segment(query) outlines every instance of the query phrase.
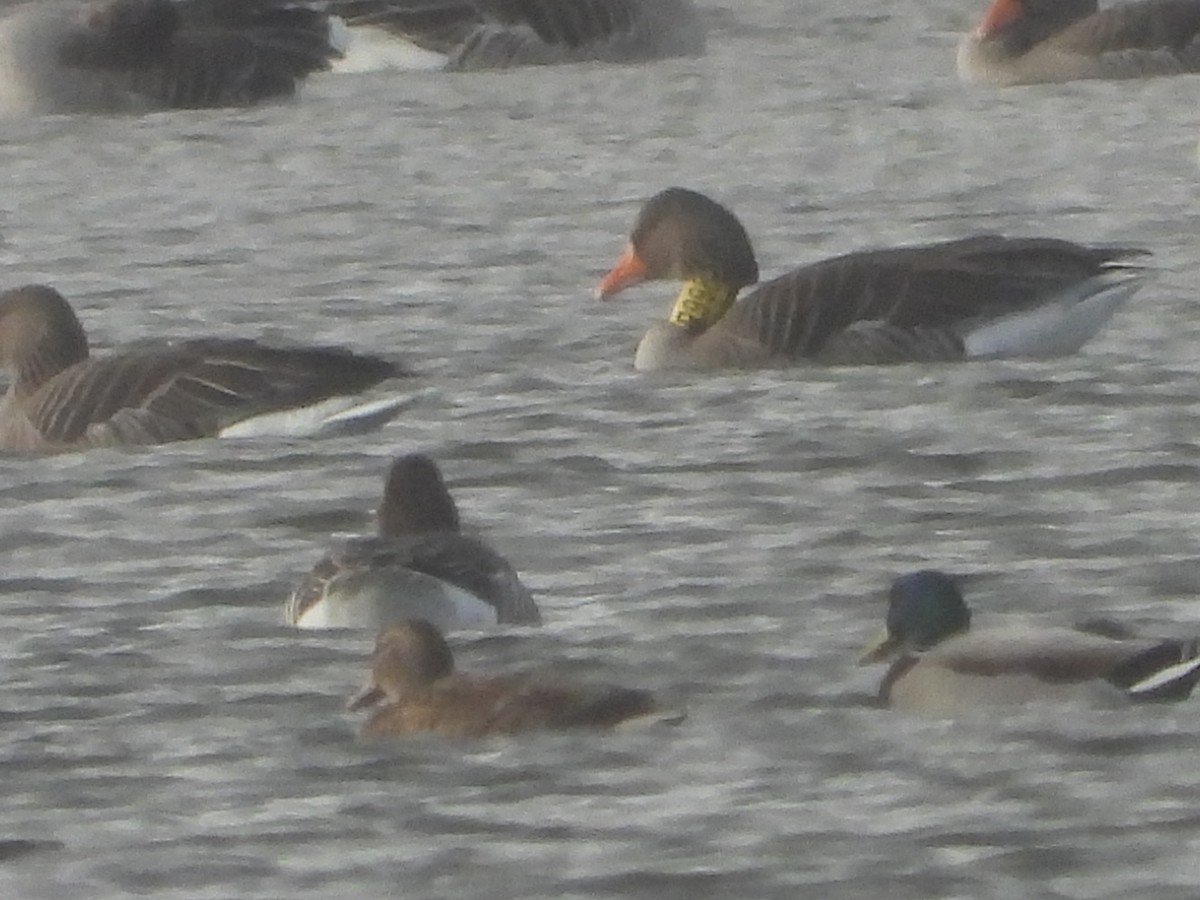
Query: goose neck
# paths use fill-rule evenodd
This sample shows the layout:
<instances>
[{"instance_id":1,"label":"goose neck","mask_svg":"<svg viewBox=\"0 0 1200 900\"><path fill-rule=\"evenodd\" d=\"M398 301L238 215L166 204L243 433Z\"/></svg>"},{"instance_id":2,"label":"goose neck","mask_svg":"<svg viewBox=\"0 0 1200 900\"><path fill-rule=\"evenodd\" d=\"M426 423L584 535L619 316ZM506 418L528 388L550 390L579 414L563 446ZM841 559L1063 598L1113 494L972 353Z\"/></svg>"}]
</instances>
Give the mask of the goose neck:
<instances>
[{"instance_id":1,"label":"goose neck","mask_svg":"<svg viewBox=\"0 0 1200 900\"><path fill-rule=\"evenodd\" d=\"M669 320L673 324L692 330L702 331L710 327L722 318L736 300L737 288L713 276L696 276L686 281L672 309Z\"/></svg>"}]
</instances>

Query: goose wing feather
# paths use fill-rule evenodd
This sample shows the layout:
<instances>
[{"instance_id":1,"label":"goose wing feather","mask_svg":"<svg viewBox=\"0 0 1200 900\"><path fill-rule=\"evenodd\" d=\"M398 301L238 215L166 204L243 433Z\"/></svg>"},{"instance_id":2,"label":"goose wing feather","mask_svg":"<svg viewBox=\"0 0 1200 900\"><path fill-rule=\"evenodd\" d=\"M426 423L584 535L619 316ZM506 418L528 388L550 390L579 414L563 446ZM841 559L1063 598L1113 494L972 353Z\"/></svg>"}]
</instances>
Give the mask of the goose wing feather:
<instances>
[{"instance_id":1,"label":"goose wing feather","mask_svg":"<svg viewBox=\"0 0 1200 900\"><path fill-rule=\"evenodd\" d=\"M904 331L917 355L952 350L954 326L968 319L996 316L1039 306L1058 291L1108 268L1120 267L1123 258L1146 255L1147 251L1125 247L1089 247L1054 239L1030 239L983 235L934 245L859 252L815 263L766 282L735 304L715 328L751 336L773 354L789 358L818 357L833 337L860 323L879 323L874 334L859 325L847 340L877 340L901 348Z\"/></svg>"},{"instance_id":2,"label":"goose wing feather","mask_svg":"<svg viewBox=\"0 0 1200 900\"><path fill-rule=\"evenodd\" d=\"M25 413L46 440L71 443L89 434L98 440L109 431L123 442L159 442L166 434L177 440L215 434L224 426L264 412L312 403L329 397L361 391L385 379L403 374L401 369L389 361L334 348L270 348L251 340L219 340L201 339L171 345L158 352L149 350L88 360L71 367L46 383L28 402Z\"/></svg>"}]
</instances>

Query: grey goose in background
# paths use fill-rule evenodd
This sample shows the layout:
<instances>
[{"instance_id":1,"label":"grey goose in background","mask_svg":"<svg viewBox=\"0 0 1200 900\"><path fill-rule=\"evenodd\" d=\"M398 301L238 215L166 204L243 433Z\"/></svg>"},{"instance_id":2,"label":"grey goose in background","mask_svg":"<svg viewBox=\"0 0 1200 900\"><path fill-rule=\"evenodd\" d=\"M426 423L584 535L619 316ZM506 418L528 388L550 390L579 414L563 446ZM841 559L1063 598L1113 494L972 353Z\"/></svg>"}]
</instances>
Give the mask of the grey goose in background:
<instances>
[{"instance_id":1,"label":"grey goose in background","mask_svg":"<svg viewBox=\"0 0 1200 900\"><path fill-rule=\"evenodd\" d=\"M691 0L329 0L329 8L356 31L360 27L382 29L424 50L444 56L446 69L466 71L591 61L630 63L670 57L702 55L705 48L705 26Z\"/></svg>"},{"instance_id":2,"label":"grey goose in background","mask_svg":"<svg viewBox=\"0 0 1200 900\"><path fill-rule=\"evenodd\" d=\"M1177 701L1188 697L1200 680L1200 642L1196 638L1174 639L1138 636L1121 625L1105 620L1074 628L1012 618L1003 624L971 629L971 614L954 579L939 570L923 570L896 578L890 589L885 632L863 654L861 664L894 660L880 686L880 699L889 705L920 712L947 715L1003 704L1106 698L1137 702Z\"/></svg>"},{"instance_id":3,"label":"grey goose in background","mask_svg":"<svg viewBox=\"0 0 1200 900\"><path fill-rule=\"evenodd\" d=\"M510 564L482 540L461 532L458 511L435 462L421 453L398 457L390 467L378 513L378 535L352 540L320 561L295 589L284 606L287 623L303 628L381 628L415 618L426 620L443 629L510 623L539 624L539 609Z\"/></svg>"},{"instance_id":4,"label":"grey goose in background","mask_svg":"<svg viewBox=\"0 0 1200 900\"><path fill-rule=\"evenodd\" d=\"M861 251L813 263L768 281L738 300L738 290L758 280L758 264L743 225L729 210L700 193L672 187L649 199L640 212L623 255L595 290L603 300L642 280L681 280L685 283L668 320L653 324L638 345L634 363L638 370L772 367L799 364L875 364L949 361L976 358L1050 357L1074 352L1103 327L1115 310L1142 284L1142 270L1122 260L1148 255L1142 248L1085 246L1061 240L984 235L925 245Z\"/></svg>"},{"instance_id":5,"label":"grey goose in background","mask_svg":"<svg viewBox=\"0 0 1200 900\"><path fill-rule=\"evenodd\" d=\"M357 395L406 371L394 362L337 348L311 347L271 347L250 339L200 339L156 343L146 342L99 357L90 356L86 335L72 308L57 291L41 284L0 292L0 363L9 373L10 385L0 405L0 450L48 453L99 446L146 445L217 436L333 431L356 431L376 426L396 415L409 398L394 395L370 401Z\"/></svg>"},{"instance_id":6,"label":"grey goose in background","mask_svg":"<svg viewBox=\"0 0 1200 900\"><path fill-rule=\"evenodd\" d=\"M7 10L0 22L0 113L140 112L149 110L243 106L293 97L299 82L314 72L328 69L332 60L342 53L335 40L338 29L325 11L299 0L32 0Z\"/></svg>"},{"instance_id":7,"label":"grey goose in background","mask_svg":"<svg viewBox=\"0 0 1200 900\"><path fill-rule=\"evenodd\" d=\"M957 70L963 80L1001 86L1072 81L1078 79L1127 79L1200 72L1200 0L1147 0L1119 2L1100 10L1097 0L993 0L979 26L962 38L957 55Z\"/></svg>"},{"instance_id":8,"label":"grey goose in background","mask_svg":"<svg viewBox=\"0 0 1200 900\"><path fill-rule=\"evenodd\" d=\"M413 620L385 629L378 635L366 686L347 704L352 711L377 706L360 731L367 738L401 737L424 734L457 739L505 736L535 731L584 729L605 730L641 725L677 724L686 718L685 710L664 705L651 691L608 684L583 684L549 673L479 676L457 672L453 655L437 628L425 621Z\"/></svg>"}]
</instances>

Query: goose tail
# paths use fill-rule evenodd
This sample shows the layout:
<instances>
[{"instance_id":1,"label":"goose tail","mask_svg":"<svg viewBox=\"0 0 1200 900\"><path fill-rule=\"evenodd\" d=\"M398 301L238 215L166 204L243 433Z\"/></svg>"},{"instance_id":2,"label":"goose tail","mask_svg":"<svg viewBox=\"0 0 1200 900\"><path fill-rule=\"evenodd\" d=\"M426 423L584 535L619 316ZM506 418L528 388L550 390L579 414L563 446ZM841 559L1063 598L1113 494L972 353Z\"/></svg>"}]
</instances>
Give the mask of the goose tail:
<instances>
[{"instance_id":1,"label":"goose tail","mask_svg":"<svg viewBox=\"0 0 1200 900\"><path fill-rule=\"evenodd\" d=\"M1051 358L1073 354L1103 329L1112 317L1151 277L1150 269L1133 261L1115 259L1105 264L1101 273L1083 280L1052 296L1043 305L998 318L974 323L962 333L963 351L968 358Z\"/></svg>"}]
</instances>

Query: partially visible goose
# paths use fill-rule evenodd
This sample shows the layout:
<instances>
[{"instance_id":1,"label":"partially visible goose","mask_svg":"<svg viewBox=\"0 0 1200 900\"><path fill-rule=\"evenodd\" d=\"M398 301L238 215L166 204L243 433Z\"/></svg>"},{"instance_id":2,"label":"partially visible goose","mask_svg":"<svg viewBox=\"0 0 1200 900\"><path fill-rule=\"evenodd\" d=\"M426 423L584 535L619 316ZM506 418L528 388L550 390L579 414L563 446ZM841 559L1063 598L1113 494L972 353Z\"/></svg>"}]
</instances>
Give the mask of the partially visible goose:
<instances>
[{"instance_id":1,"label":"partially visible goose","mask_svg":"<svg viewBox=\"0 0 1200 900\"><path fill-rule=\"evenodd\" d=\"M439 632L430 623L416 620L388 628L378 636L372 662L372 672L364 689L348 703L351 711L386 703L374 712L360 731L364 737L395 737L429 734L450 738L477 738L547 730L595 729L605 730L636 723L679 723L686 715L680 710L666 707L649 691L609 685L577 685L556 677L519 674L491 678L456 673L452 653Z\"/></svg>"},{"instance_id":2,"label":"partially visible goose","mask_svg":"<svg viewBox=\"0 0 1200 900\"><path fill-rule=\"evenodd\" d=\"M357 32L357 26L380 28L444 59L446 69L464 71L588 61L635 62L677 56L695 56L705 52L705 28L691 0L331 0L331 8Z\"/></svg>"},{"instance_id":3,"label":"partially visible goose","mask_svg":"<svg viewBox=\"0 0 1200 900\"><path fill-rule=\"evenodd\" d=\"M297 0L30 0L0 19L0 112L23 112L142 111L159 109L241 106L293 97L299 82L315 71L325 70L340 53L335 25L322 9Z\"/></svg>"},{"instance_id":4,"label":"partially visible goose","mask_svg":"<svg viewBox=\"0 0 1200 900\"><path fill-rule=\"evenodd\" d=\"M386 380L407 374L396 362L335 348L311 347L279 348L246 339L199 339L168 343L144 343L100 357L90 357L86 335L72 308L56 290L40 284L0 292L0 363L10 374L10 386L0 405L0 451L51 452L102 446L155 444L223 435L233 436L282 431L357 430L382 423L396 414L407 399L394 396L366 402L358 394Z\"/></svg>"},{"instance_id":5,"label":"partially visible goose","mask_svg":"<svg viewBox=\"0 0 1200 900\"><path fill-rule=\"evenodd\" d=\"M1188 697L1200 679L1200 642L1193 638L1182 640L1138 637L1108 623L1104 630L1046 627L1030 622L970 630L971 614L954 579L937 570L923 570L900 577L891 585L886 631L862 656L863 663L895 659L880 686L880 698L892 706L928 713L949 714L997 704L1019 704L1041 700L1067 700L1107 694L1135 702L1179 700Z\"/></svg>"},{"instance_id":6,"label":"partially visible goose","mask_svg":"<svg viewBox=\"0 0 1200 900\"><path fill-rule=\"evenodd\" d=\"M1118 3L1101 10L1095 0L993 0L979 26L963 38L958 49L957 66L961 79L1000 86L1091 79L1122 79L1169 75L1200 71L1200 0L1146 0Z\"/></svg>"},{"instance_id":7,"label":"partially visible goose","mask_svg":"<svg viewBox=\"0 0 1200 900\"><path fill-rule=\"evenodd\" d=\"M637 348L634 365L639 370L773 367L804 363L843 364L888 363L1006 357L1051 357L1074 352L1102 328L1113 313L1140 285L1139 269L1121 260L1148 255L1146 250L1128 247L1090 247L1054 239L984 235L933 244L856 252L811 264L770 280L738 300L738 290L758 280L758 265L749 239L739 220L722 205L695 191L672 187L651 198L640 211L624 254L596 288L597 297L605 299L643 280L682 280L685 284L667 320L652 324Z\"/></svg>"},{"instance_id":8,"label":"partially visible goose","mask_svg":"<svg viewBox=\"0 0 1200 900\"><path fill-rule=\"evenodd\" d=\"M378 536L352 540L320 561L293 591L285 606L285 618L290 624L305 628L363 627L376 629L414 618L426 619L442 629L509 623L539 624L539 609L510 564L480 539L461 533L458 511L435 462L421 453L398 457L390 467L378 513Z\"/></svg>"}]
</instances>

